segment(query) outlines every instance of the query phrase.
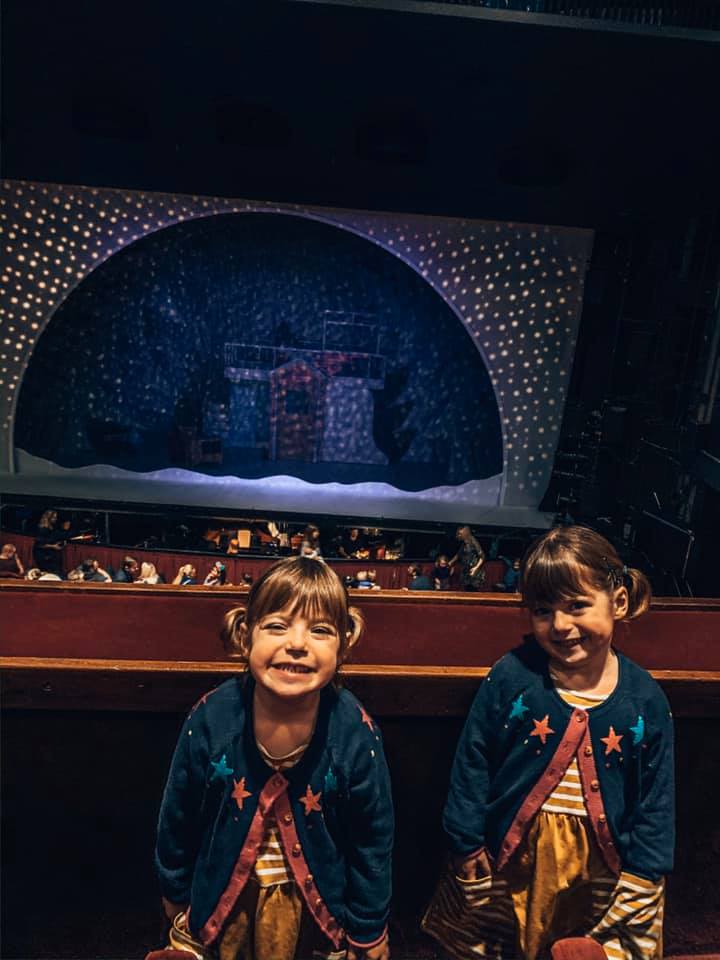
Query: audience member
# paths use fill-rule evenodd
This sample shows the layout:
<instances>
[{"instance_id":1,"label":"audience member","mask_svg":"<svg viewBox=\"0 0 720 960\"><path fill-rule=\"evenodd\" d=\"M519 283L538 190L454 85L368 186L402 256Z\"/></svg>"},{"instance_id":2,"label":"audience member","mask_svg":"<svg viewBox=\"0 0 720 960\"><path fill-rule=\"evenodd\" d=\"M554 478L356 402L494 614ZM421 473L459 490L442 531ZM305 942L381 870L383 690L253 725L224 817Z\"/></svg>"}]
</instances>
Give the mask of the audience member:
<instances>
[{"instance_id":1,"label":"audience member","mask_svg":"<svg viewBox=\"0 0 720 960\"><path fill-rule=\"evenodd\" d=\"M0 578L9 579L23 579L25 572L24 568L17 553L17 549L15 545L10 543L5 543L0 551Z\"/></svg>"},{"instance_id":2,"label":"audience member","mask_svg":"<svg viewBox=\"0 0 720 960\"><path fill-rule=\"evenodd\" d=\"M381 588L376 582L376 570L372 569L358 571L356 575L356 585L357 589L380 590Z\"/></svg>"},{"instance_id":3,"label":"audience member","mask_svg":"<svg viewBox=\"0 0 720 960\"><path fill-rule=\"evenodd\" d=\"M60 581L63 579L58 575L49 571L43 571L36 567L35 567L28 570L26 574L26 579L29 581Z\"/></svg>"},{"instance_id":4,"label":"audience member","mask_svg":"<svg viewBox=\"0 0 720 960\"><path fill-rule=\"evenodd\" d=\"M495 589L501 591L514 593L518 591L520 575L520 559L511 560L505 557L500 558L506 562L506 569L502 583L495 584Z\"/></svg>"},{"instance_id":5,"label":"audience member","mask_svg":"<svg viewBox=\"0 0 720 960\"><path fill-rule=\"evenodd\" d=\"M461 588L467 591L481 591L485 584L485 572L482 568L485 561L484 551L468 525L461 525L456 532L456 539L460 541L460 545L456 554L449 563L452 568L458 562L460 566L460 582Z\"/></svg>"},{"instance_id":6,"label":"audience member","mask_svg":"<svg viewBox=\"0 0 720 960\"><path fill-rule=\"evenodd\" d=\"M191 563L180 566L176 575L172 582L175 585L185 586L188 585L197 585L196 573L196 569Z\"/></svg>"},{"instance_id":7,"label":"audience member","mask_svg":"<svg viewBox=\"0 0 720 960\"><path fill-rule=\"evenodd\" d=\"M360 552L366 550L366 539L359 529L355 527L344 531L338 549L339 555L344 558L357 558Z\"/></svg>"},{"instance_id":8,"label":"audience member","mask_svg":"<svg viewBox=\"0 0 720 960\"><path fill-rule=\"evenodd\" d=\"M68 536L68 532L58 528L58 516L57 511L51 509L44 512L41 517L35 533L35 541L33 547L33 558L36 567L55 574L62 580L62 551Z\"/></svg>"},{"instance_id":9,"label":"audience member","mask_svg":"<svg viewBox=\"0 0 720 960\"><path fill-rule=\"evenodd\" d=\"M430 578L424 574L421 567L416 564L411 564L408 568L408 584L406 589L411 590L430 590L434 588Z\"/></svg>"},{"instance_id":10,"label":"audience member","mask_svg":"<svg viewBox=\"0 0 720 960\"><path fill-rule=\"evenodd\" d=\"M154 564L149 562L143 562L140 568L140 577L135 581L136 583L157 584L161 582L161 579Z\"/></svg>"},{"instance_id":11,"label":"audience member","mask_svg":"<svg viewBox=\"0 0 720 960\"><path fill-rule=\"evenodd\" d=\"M435 590L446 590L450 589L450 581L451 569L448 557L444 554L439 554L436 558L434 567L432 572L433 584Z\"/></svg>"},{"instance_id":12,"label":"audience member","mask_svg":"<svg viewBox=\"0 0 720 960\"><path fill-rule=\"evenodd\" d=\"M225 565L218 561L216 561L202 583L206 586L225 585L227 573Z\"/></svg>"},{"instance_id":13,"label":"audience member","mask_svg":"<svg viewBox=\"0 0 720 960\"><path fill-rule=\"evenodd\" d=\"M79 566L83 573L83 578L85 582L112 582L112 577L105 569L101 567L98 560L93 558L88 558Z\"/></svg>"},{"instance_id":14,"label":"audience member","mask_svg":"<svg viewBox=\"0 0 720 960\"><path fill-rule=\"evenodd\" d=\"M300 555L311 558L322 558L322 553L319 528L313 524L308 524L305 528L302 541L300 547Z\"/></svg>"},{"instance_id":15,"label":"audience member","mask_svg":"<svg viewBox=\"0 0 720 960\"><path fill-rule=\"evenodd\" d=\"M122 561L120 569L116 571L113 577L114 582L123 583L130 583L134 582L135 578L139 571L139 565L136 559L130 556L125 556Z\"/></svg>"}]
</instances>

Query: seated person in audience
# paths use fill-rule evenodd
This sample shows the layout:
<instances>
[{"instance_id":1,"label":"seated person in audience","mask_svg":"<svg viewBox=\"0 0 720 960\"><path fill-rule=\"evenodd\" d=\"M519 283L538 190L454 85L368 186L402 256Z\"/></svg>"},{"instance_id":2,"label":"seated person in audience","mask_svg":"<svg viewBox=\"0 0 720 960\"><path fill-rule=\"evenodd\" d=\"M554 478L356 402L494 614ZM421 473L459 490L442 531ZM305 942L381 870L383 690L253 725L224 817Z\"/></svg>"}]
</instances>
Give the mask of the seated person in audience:
<instances>
[{"instance_id":1,"label":"seated person in audience","mask_svg":"<svg viewBox=\"0 0 720 960\"><path fill-rule=\"evenodd\" d=\"M116 571L113 577L113 582L124 583L133 583L139 571L139 565L136 559L130 556L124 556L120 569Z\"/></svg>"},{"instance_id":2,"label":"seated person in audience","mask_svg":"<svg viewBox=\"0 0 720 960\"><path fill-rule=\"evenodd\" d=\"M359 528L353 528L344 531L338 550L340 556L346 558L357 558L360 553L366 549L366 539Z\"/></svg>"},{"instance_id":3,"label":"seated person in audience","mask_svg":"<svg viewBox=\"0 0 720 960\"><path fill-rule=\"evenodd\" d=\"M23 579L25 572L23 565L17 553L17 547L13 544L8 543L3 545L0 551L0 578L13 579Z\"/></svg>"},{"instance_id":4,"label":"seated person in audience","mask_svg":"<svg viewBox=\"0 0 720 960\"><path fill-rule=\"evenodd\" d=\"M356 575L357 585L357 589L380 590L381 588L376 582L376 571L372 569L358 571Z\"/></svg>"},{"instance_id":5,"label":"seated person in audience","mask_svg":"<svg viewBox=\"0 0 720 960\"><path fill-rule=\"evenodd\" d=\"M140 568L140 577L135 581L136 583L157 584L161 582L161 579L153 563L143 562Z\"/></svg>"},{"instance_id":6,"label":"seated person in audience","mask_svg":"<svg viewBox=\"0 0 720 960\"><path fill-rule=\"evenodd\" d=\"M451 570L448 557L444 554L439 554L436 559L432 574L433 582L435 590L446 590L450 589L450 582Z\"/></svg>"},{"instance_id":7,"label":"seated person in audience","mask_svg":"<svg viewBox=\"0 0 720 960\"><path fill-rule=\"evenodd\" d=\"M209 551L216 551L220 549L222 533L221 528L213 528L211 527L206 529L201 538L204 543L203 549Z\"/></svg>"},{"instance_id":8,"label":"seated person in audience","mask_svg":"<svg viewBox=\"0 0 720 960\"><path fill-rule=\"evenodd\" d=\"M105 569L101 567L98 560L93 558L87 558L80 566L83 573L83 578L85 582L112 582L112 577Z\"/></svg>"},{"instance_id":9,"label":"seated person in audience","mask_svg":"<svg viewBox=\"0 0 720 960\"><path fill-rule=\"evenodd\" d=\"M36 567L28 570L25 578L29 581L61 581L62 579L60 576L52 572L44 571Z\"/></svg>"},{"instance_id":10,"label":"seated person in audience","mask_svg":"<svg viewBox=\"0 0 720 960\"><path fill-rule=\"evenodd\" d=\"M66 578L68 582L84 582L85 578L85 573L82 563L76 567L68 571Z\"/></svg>"},{"instance_id":11,"label":"seated person in audience","mask_svg":"<svg viewBox=\"0 0 720 960\"><path fill-rule=\"evenodd\" d=\"M495 589L499 591L513 593L518 592L519 587L520 569L520 559L517 558L512 561L505 557L502 557L506 564L506 569L502 583L495 584Z\"/></svg>"},{"instance_id":12,"label":"seated person in audience","mask_svg":"<svg viewBox=\"0 0 720 960\"><path fill-rule=\"evenodd\" d=\"M402 558L405 552L405 541L403 535L397 535L391 543L386 546L384 559L389 560L396 560Z\"/></svg>"},{"instance_id":13,"label":"seated person in audience","mask_svg":"<svg viewBox=\"0 0 720 960\"><path fill-rule=\"evenodd\" d=\"M188 585L197 585L196 570L192 564L188 563L180 566L176 575L172 582L175 585L185 586Z\"/></svg>"},{"instance_id":14,"label":"seated person in audience","mask_svg":"<svg viewBox=\"0 0 720 960\"><path fill-rule=\"evenodd\" d=\"M322 557L322 550L320 540L320 532L318 527L313 524L308 524L304 530L299 552L301 556L318 559Z\"/></svg>"},{"instance_id":15,"label":"seated person in audience","mask_svg":"<svg viewBox=\"0 0 720 960\"><path fill-rule=\"evenodd\" d=\"M203 581L204 586L225 585L226 581L226 568L224 564L218 561L217 560Z\"/></svg>"},{"instance_id":16,"label":"seated person in audience","mask_svg":"<svg viewBox=\"0 0 720 960\"><path fill-rule=\"evenodd\" d=\"M422 572L422 568L415 564L411 564L408 568L408 584L406 589L411 590L433 590L433 585L429 577Z\"/></svg>"}]
</instances>

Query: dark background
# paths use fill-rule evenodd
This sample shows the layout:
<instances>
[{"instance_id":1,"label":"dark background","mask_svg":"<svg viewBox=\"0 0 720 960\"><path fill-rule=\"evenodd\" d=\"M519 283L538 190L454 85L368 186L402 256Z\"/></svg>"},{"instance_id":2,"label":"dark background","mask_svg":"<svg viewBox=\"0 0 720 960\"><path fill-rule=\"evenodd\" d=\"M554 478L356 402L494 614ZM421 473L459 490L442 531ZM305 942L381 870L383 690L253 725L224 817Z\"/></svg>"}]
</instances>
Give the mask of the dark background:
<instances>
[{"instance_id":1,"label":"dark background","mask_svg":"<svg viewBox=\"0 0 720 960\"><path fill-rule=\"evenodd\" d=\"M543 506L559 515L594 523L618 542L630 560L656 572L660 593L717 595L714 548L720 521L720 431L717 398L720 233L718 213L720 155L716 103L720 66L718 18L699 0L647 5L637 0L577 8L616 20L535 15L493 5L403 2L168 3L8 0L3 5L3 173L11 178L458 216L592 227L596 232L573 375L553 480ZM556 11L557 2L504 5Z\"/></svg>"}]
</instances>

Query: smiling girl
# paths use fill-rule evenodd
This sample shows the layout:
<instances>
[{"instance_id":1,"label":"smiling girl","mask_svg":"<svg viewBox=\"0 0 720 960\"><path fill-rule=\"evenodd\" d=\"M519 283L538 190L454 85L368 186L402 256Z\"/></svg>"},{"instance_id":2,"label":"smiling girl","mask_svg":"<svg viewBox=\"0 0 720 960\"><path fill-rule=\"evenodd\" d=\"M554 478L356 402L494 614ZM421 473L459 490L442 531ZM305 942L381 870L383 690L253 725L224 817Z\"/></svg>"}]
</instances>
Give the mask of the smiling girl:
<instances>
[{"instance_id":1,"label":"smiling girl","mask_svg":"<svg viewBox=\"0 0 720 960\"><path fill-rule=\"evenodd\" d=\"M649 607L650 587L641 571L626 568L609 542L590 529L577 526L553 529L534 543L522 561L521 588L533 632L524 643L497 662L476 696L457 750L443 822L451 853L451 870L444 876L423 921L424 929L441 942L451 957L490 956L497 959L596 956L601 960L654 960L661 957L665 874L672 868L674 835L672 721L666 697L648 673L611 647L616 623L637 617Z\"/></svg>"},{"instance_id":2,"label":"smiling girl","mask_svg":"<svg viewBox=\"0 0 720 960\"><path fill-rule=\"evenodd\" d=\"M308 957L388 960L387 934L393 818L388 775L378 727L358 701L335 683L338 669L362 633L362 616L348 605L346 591L335 573L323 561L301 557L276 562L251 588L246 608L237 608L226 614L224 634L229 653L245 662L247 671L203 697L186 721L174 757L160 813L156 860L166 913L173 922L170 950L155 952L154 957L170 957L183 950L224 960L287 960Z\"/></svg>"}]
</instances>

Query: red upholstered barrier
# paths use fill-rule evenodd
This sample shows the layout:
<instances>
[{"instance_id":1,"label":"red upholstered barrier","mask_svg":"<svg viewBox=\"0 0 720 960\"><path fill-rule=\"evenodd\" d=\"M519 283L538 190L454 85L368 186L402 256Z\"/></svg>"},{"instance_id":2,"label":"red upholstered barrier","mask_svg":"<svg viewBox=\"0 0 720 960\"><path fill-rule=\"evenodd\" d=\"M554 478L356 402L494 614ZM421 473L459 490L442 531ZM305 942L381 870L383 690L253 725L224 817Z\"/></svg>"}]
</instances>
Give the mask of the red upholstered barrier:
<instances>
[{"instance_id":1,"label":"red upholstered barrier","mask_svg":"<svg viewBox=\"0 0 720 960\"><path fill-rule=\"evenodd\" d=\"M0 619L3 623L0 652L4 656L69 657L163 660L217 661L225 658L218 634L224 612L243 601L247 591L240 589L135 585L4 581L0 583ZM353 659L356 663L396 665L468 667L488 666L519 641L528 627L527 616L516 596L392 591L352 591L352 601L362 609L368 627ZM649 614L634 623L618 625L617 645L644 667L657 670L720 671L720 600L658 600Z\"/></svg>"}]
</instances>

